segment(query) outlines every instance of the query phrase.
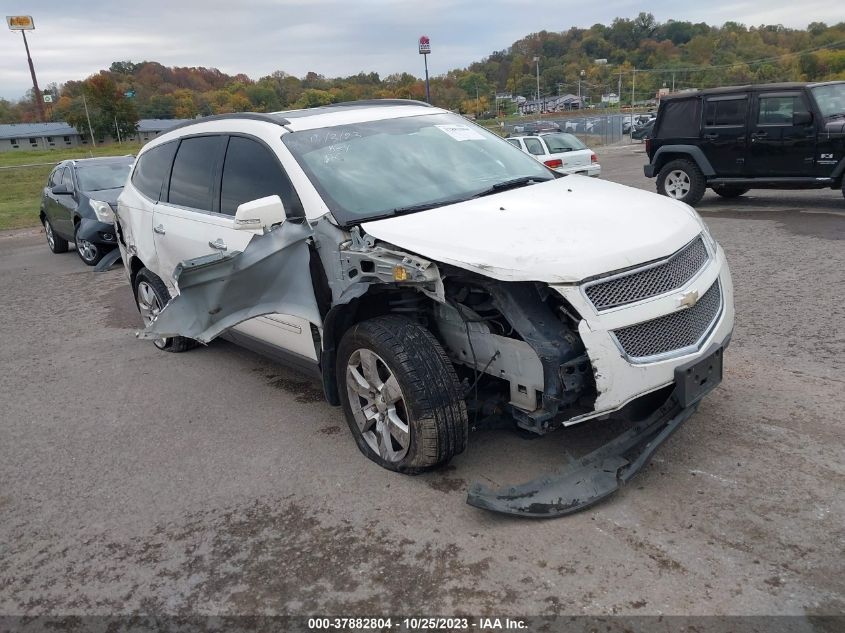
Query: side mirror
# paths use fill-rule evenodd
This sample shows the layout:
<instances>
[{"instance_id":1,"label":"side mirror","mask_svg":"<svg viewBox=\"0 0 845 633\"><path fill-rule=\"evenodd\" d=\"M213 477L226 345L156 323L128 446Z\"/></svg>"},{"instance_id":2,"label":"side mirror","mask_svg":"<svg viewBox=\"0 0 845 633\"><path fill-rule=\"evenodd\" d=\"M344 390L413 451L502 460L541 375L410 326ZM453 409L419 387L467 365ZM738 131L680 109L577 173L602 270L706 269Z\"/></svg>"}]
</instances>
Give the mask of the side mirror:
<instances>
[{"instance_id":1,"label":"side mirror","mask_svg":"<svg viewBox=\"0 0 845 633\"><path fill-rule=\"evenodd\" d=\"M284 206L278 195L273 195L243 203L236 208L234 223L236 229L255 230L263 228L268 229L274 225L283 222L286 218Z\"/></svg>"},{"instance_id":2,"label":"side mirror","mask_svg":"<svg viewBox=\"0 0 845 633\"><path fill-rule=\"evenodd\" d=\"M812 123L813 119L813 114L810 112L794 112L792 116L792 126L806 125Z\"/></svg>"},{"instance_id":3,"label":"side mirror","mask_svg":"<svg viewBox=\"0 0 845 633\"><path fill-rule=\"evenodd\" d=\"M57 185L56 185L51 188L51 192L55 195L71 195L73 192L71 188L66 184L62 183Z\"/></svg>"}]
</instances>

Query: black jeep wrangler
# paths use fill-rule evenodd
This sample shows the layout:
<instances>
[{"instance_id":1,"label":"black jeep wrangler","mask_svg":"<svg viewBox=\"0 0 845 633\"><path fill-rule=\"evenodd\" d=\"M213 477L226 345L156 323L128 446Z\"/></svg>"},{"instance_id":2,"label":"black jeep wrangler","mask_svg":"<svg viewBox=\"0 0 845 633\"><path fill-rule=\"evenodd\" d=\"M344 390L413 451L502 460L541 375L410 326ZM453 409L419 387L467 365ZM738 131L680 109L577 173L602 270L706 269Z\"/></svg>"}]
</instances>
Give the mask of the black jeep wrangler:
<instances>
[{"instance_id":1,"label":"black jeep wrangler","mask_svg":"<svg viewBox=\"0 0 845 633\"><path fill-rule=\"evenodd\" d=\"M721 196L732 199L754 188L781 189L842 188L845 169L845 81L819 83L789 83L752 85L712 89L664 97L660 105L652 136L645 144L650 163L644 166L645 177L656 177L658 192L691 205L698 203L708 187Z\"/></svg>"}]
</instances>

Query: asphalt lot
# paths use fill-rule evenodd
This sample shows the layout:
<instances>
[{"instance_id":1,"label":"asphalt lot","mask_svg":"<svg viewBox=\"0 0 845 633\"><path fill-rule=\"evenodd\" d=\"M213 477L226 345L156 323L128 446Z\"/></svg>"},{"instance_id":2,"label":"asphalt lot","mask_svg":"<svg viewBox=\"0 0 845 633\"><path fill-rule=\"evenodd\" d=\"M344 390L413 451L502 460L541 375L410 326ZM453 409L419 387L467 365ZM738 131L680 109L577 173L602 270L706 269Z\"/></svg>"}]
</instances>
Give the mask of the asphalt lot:
<instances>
[{"instance_id":1,"label":"asphalt lot","mask_svg":"<svg viewBox=\"0 0 845 633\"><path fill-rule=\"evenodd\" d=\"M465 489L475 479L498 485L528 479L582 453L601 430L589 423L530 442L506 430L471 435L469 450L443 470L414 478L388 473L359 455L339 410L324 404L318 384L223 341L182 355L163 353L133 337L140 321L120 268L96 276L73 254L52 255L40 230L0 234L0 367L0 614L103 614L141 612L224 614L649 614L845 614L845 306L845 203L840 192L758 192L727 202L709 192L699 208L728 254L736 289L737 329L726 357L725 381L658 453L650 466L627 488L593 509L560 520L528 521L494 515L465 505ZM599 152L605 178L652 190L655 184L642 176L643 155L633 147Z\"/></svg>"}]
</instances>

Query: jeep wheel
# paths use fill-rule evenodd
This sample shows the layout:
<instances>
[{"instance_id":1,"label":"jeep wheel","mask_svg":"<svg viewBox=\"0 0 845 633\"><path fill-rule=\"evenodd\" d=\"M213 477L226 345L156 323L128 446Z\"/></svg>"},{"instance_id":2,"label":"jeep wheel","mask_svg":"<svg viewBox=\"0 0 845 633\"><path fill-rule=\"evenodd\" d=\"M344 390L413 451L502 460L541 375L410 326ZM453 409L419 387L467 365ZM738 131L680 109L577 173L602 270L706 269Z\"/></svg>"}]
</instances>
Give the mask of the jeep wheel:
<instances>
[{"instance_id":1,"label":"jeep wheel","mask_svg":"<svg viewBox=\"0 0 845 633\"><path fill-rule=\"evenodd\" d=\"M685 159L679 159L668 162L660 171L657 180L657 189L658 193L683 202L692 206L698 203L703 197L706 187L705 178L695 163Z\"/></svg>"},{"instance_id":2,"label":"jeep wheel","mask_svg":"<svg viewBox=\"0 0 845 633\"><path fill-rule=\"evenodd\" d=\"M384 316L358 323L346 332L339 346L336 370L340 395L346 419L359 448L368 458L387 469L408 474L415 474L442 464L465 449L468 431L466 405L453 367L442 347L429 331L406 317Z\"/></svg>"},{"instance_id":3,"label":"jeep wheel","mask_svg":"<svg viewBox=\"0 0 845 633\"><path fill-rule=\"evenodd\" d=\"M751 189L747 187L740 187L721 186L717 187L713 187L713 191L720 196L727 199L737 198L748 192Z\"/></svg>"},{"instance_id":4,"label":"jeep wheel","mask_svg":"<svg viewBox=\"0 0 845 633\"><path fill-rule=\"evenodd\" d=\"M170 300L170 294L162 280L146 268L142 268L136 275L134 291L136 300L136 304L140 313L145 327L149 325ZM162 350L177 353L186 351L197 346L197 341L184 337L171 337L153 340L155 346Z\"/></svg>"}]
</instances>

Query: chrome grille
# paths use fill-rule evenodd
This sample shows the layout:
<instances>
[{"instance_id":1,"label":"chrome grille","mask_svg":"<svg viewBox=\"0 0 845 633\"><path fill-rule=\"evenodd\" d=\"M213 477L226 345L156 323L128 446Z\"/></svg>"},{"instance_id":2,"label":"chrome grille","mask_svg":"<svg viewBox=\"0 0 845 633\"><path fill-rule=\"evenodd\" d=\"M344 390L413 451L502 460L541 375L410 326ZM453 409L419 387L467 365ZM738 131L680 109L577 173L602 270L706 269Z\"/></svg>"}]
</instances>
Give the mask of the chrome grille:
<instances>
[{"instance_id":1,"label":"chrome grille","mask_svg":"<svg viewBox=\"0 0 845 633\"><path fill-rule=\"evenodd\" d=\"M631 359L640 359L668 353L697 345L708 332L721 311L722 299L719 282L717 279L693 307L675 312L655 319L612 331L622 349Z\"/></svg>"},{"instance_id":2,"label":"chrome grille","mask_svg":"<svg viewBox=\"0 0 845 633\"><path fill-rule=\"evenodd\" d=\"M584 291L590 301L600 311L663 294L682 287L704 266L708 259L708 252L700 235L665 260L657 264L620 275L606 281L599 281L585 286Z\"/></svg>"}]
</instances>

